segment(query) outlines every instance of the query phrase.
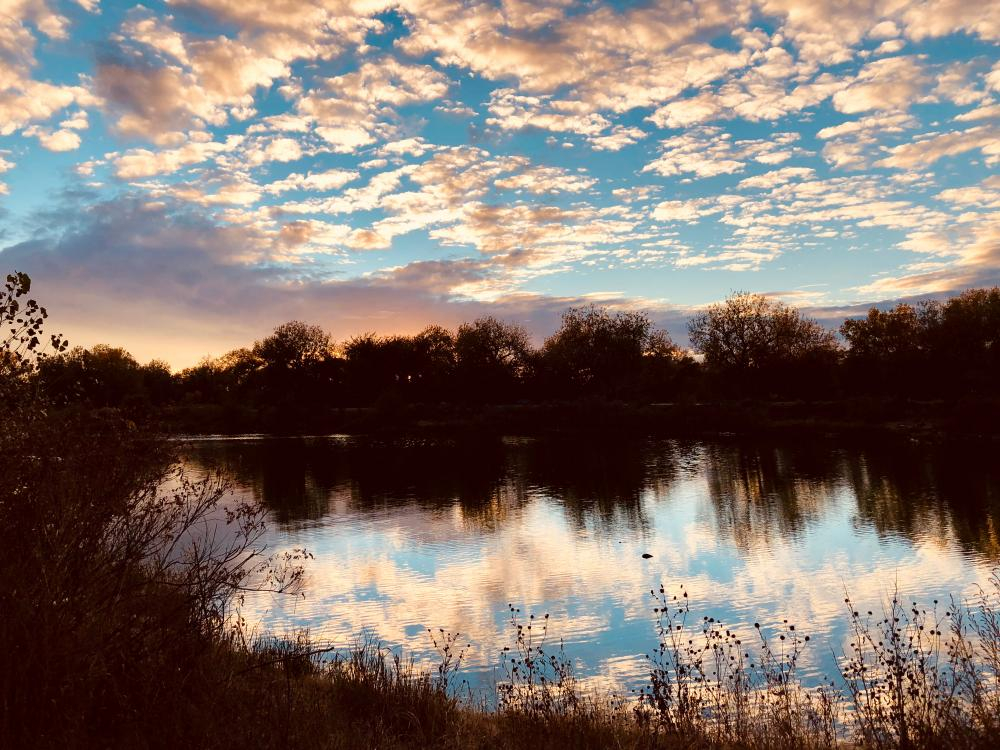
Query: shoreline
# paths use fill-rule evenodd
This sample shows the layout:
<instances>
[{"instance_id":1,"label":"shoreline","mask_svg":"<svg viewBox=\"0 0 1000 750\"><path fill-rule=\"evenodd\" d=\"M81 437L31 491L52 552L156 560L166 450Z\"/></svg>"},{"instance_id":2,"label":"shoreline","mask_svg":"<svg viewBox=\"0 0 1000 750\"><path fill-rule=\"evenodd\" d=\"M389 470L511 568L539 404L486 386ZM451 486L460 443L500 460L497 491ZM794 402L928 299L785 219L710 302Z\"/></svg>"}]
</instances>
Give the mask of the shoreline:
<instances>
[{"instance_id":1,"label":"shoreline","mask_svg":"<svg viewBox=\"0 0 1000 750\"><path fill-rule=\"evenodd\" d=\"M269 436L346 434L499 435L543 436L608 434L671 438L793 437L828 438L889 438L930 442L955 439L1000 440L1000 400L926 401L854 399L822 402L782 401L667 403L639 405L598 400L490 405L418 404L387 407L344 407L321 413L235 406L202 405L174 406L132 417L136 421L146 422L167 435L207 435L228 436L254 434Z\"/></svg>"}]
</instances>

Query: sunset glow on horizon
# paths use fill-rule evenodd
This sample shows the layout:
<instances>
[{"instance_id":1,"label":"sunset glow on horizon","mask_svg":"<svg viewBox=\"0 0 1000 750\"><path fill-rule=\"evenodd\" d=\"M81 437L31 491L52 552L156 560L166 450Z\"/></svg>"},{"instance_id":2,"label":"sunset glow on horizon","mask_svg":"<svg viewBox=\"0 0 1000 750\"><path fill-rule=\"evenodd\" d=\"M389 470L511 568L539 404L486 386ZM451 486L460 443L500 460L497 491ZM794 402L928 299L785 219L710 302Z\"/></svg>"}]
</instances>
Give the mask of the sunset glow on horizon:
<instances>
[{"instance_id":1,"label":"sunset glow on horizon","mask_svg":"<svg viewBox=\"0 0 1000 750\"><path fill-rule=\"evenodd\" d=\"M141 4L92 0L0 0L0 267L30 273L35 295L73 344L123 345L141 360L160 357L178 369L262 337L277 324L295 317L325 326L337 340L366 331L412 333L431 323L453 326L487 312L525 324L538 339L553 331L562 309L591 301L646 310L680 340L690 312L737 289L767 293L831 319L877 302L1000 284L1000 4L959 0L711 0L703 2L463 2L456 0L178 0Z\"/></svg>"}]
</instances>

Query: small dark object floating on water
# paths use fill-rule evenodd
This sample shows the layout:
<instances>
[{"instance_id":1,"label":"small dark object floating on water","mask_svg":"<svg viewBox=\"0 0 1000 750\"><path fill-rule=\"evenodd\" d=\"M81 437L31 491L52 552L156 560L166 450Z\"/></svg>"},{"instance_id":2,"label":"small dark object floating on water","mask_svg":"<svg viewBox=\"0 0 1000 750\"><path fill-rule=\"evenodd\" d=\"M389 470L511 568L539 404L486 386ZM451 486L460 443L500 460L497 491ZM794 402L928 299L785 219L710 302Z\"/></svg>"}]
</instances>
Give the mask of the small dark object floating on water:
<instances>
[{"instance_id":1,"label":"small dark object floating on water","mask_svg":"<svg viewBox=\"0 0 1000 750\"><path fill-rule=\"evenodd\" d=\"M642 556L643 559L649 559L653 557L652 554L648 553L643 553Z\"/></svg>"}]
</instances>

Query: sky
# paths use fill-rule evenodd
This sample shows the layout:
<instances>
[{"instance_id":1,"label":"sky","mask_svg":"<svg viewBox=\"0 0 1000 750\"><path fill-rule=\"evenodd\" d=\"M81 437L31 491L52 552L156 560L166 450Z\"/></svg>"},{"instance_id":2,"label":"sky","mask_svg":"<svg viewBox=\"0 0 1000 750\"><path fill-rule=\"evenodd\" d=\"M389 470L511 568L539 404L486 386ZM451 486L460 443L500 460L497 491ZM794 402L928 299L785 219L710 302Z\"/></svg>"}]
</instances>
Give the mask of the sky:
<instances>
[{"instance_id":1,"label":"sky","mask_svg":"<svg viewBox=\"0 0 1000 750\"><path fill-rule=\"evenodd\" d=\"M522 323L541 341L567 307L591 302L644 310L683 341L683 321L694 311L739 289L769 294L830 320L872 304L1000 283L1000 3L972 0L714 0L687 2L554 2L429 0L182 0L140 4L93 0L0 0L0 271L28 271L51 324L77 344L111 343L180 368L260 338L280 322L296 318L323 325L339 340L361 332L414 333L432 321L450 326L486 313Z\"/></svg>"}]
</instances>

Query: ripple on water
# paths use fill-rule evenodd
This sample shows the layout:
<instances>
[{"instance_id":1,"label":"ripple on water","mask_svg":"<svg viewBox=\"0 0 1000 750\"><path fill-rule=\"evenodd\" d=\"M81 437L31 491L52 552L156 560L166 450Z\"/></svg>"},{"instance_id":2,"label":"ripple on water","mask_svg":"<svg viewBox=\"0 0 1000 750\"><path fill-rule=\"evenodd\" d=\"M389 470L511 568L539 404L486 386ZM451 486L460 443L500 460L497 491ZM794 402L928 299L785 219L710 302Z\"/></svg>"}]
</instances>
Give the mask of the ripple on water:
<instances>
[{"instance_id":1,"label":"ripple on water","mask_svg":"<svg viewBox=\"0 0 1000 750\"><path fill-rule=\"evenodd\" d=\"M264 502L272 513L266 540L273 551L305 546L311 553L302 597L249 597L244 608L249 620L279 633L308 628L315 639L346 646L366 632L428 664L436 656L426 629L460 632L469 644L465 671L471 681L491 681L501 648L515 641L508 604L520 609L520 618L549 613L549 642L562 643L579 676L590 684L640 685L648 677L645 656L657 645L651 588L664 584L672 595L685 586L695 622L708 615L743 633L752 633L754 621L767 633L787 620L813 637L800 671L811 681L837 668L830 652L840 650L847 635L845 590L858 608L878 612L891 591L926 602L968 592L976 581L984 581L998 556L996 540L981 529L997 526L1000 477L992 462L910 446L900 455L888 450L661 441L589 446L512 438L480 450L425 440L378 447L348 439L273 440L256 437L192 443L186 461L194 472L220 466L231 477L237 493Z\"/></svg>"}]
</instances>

